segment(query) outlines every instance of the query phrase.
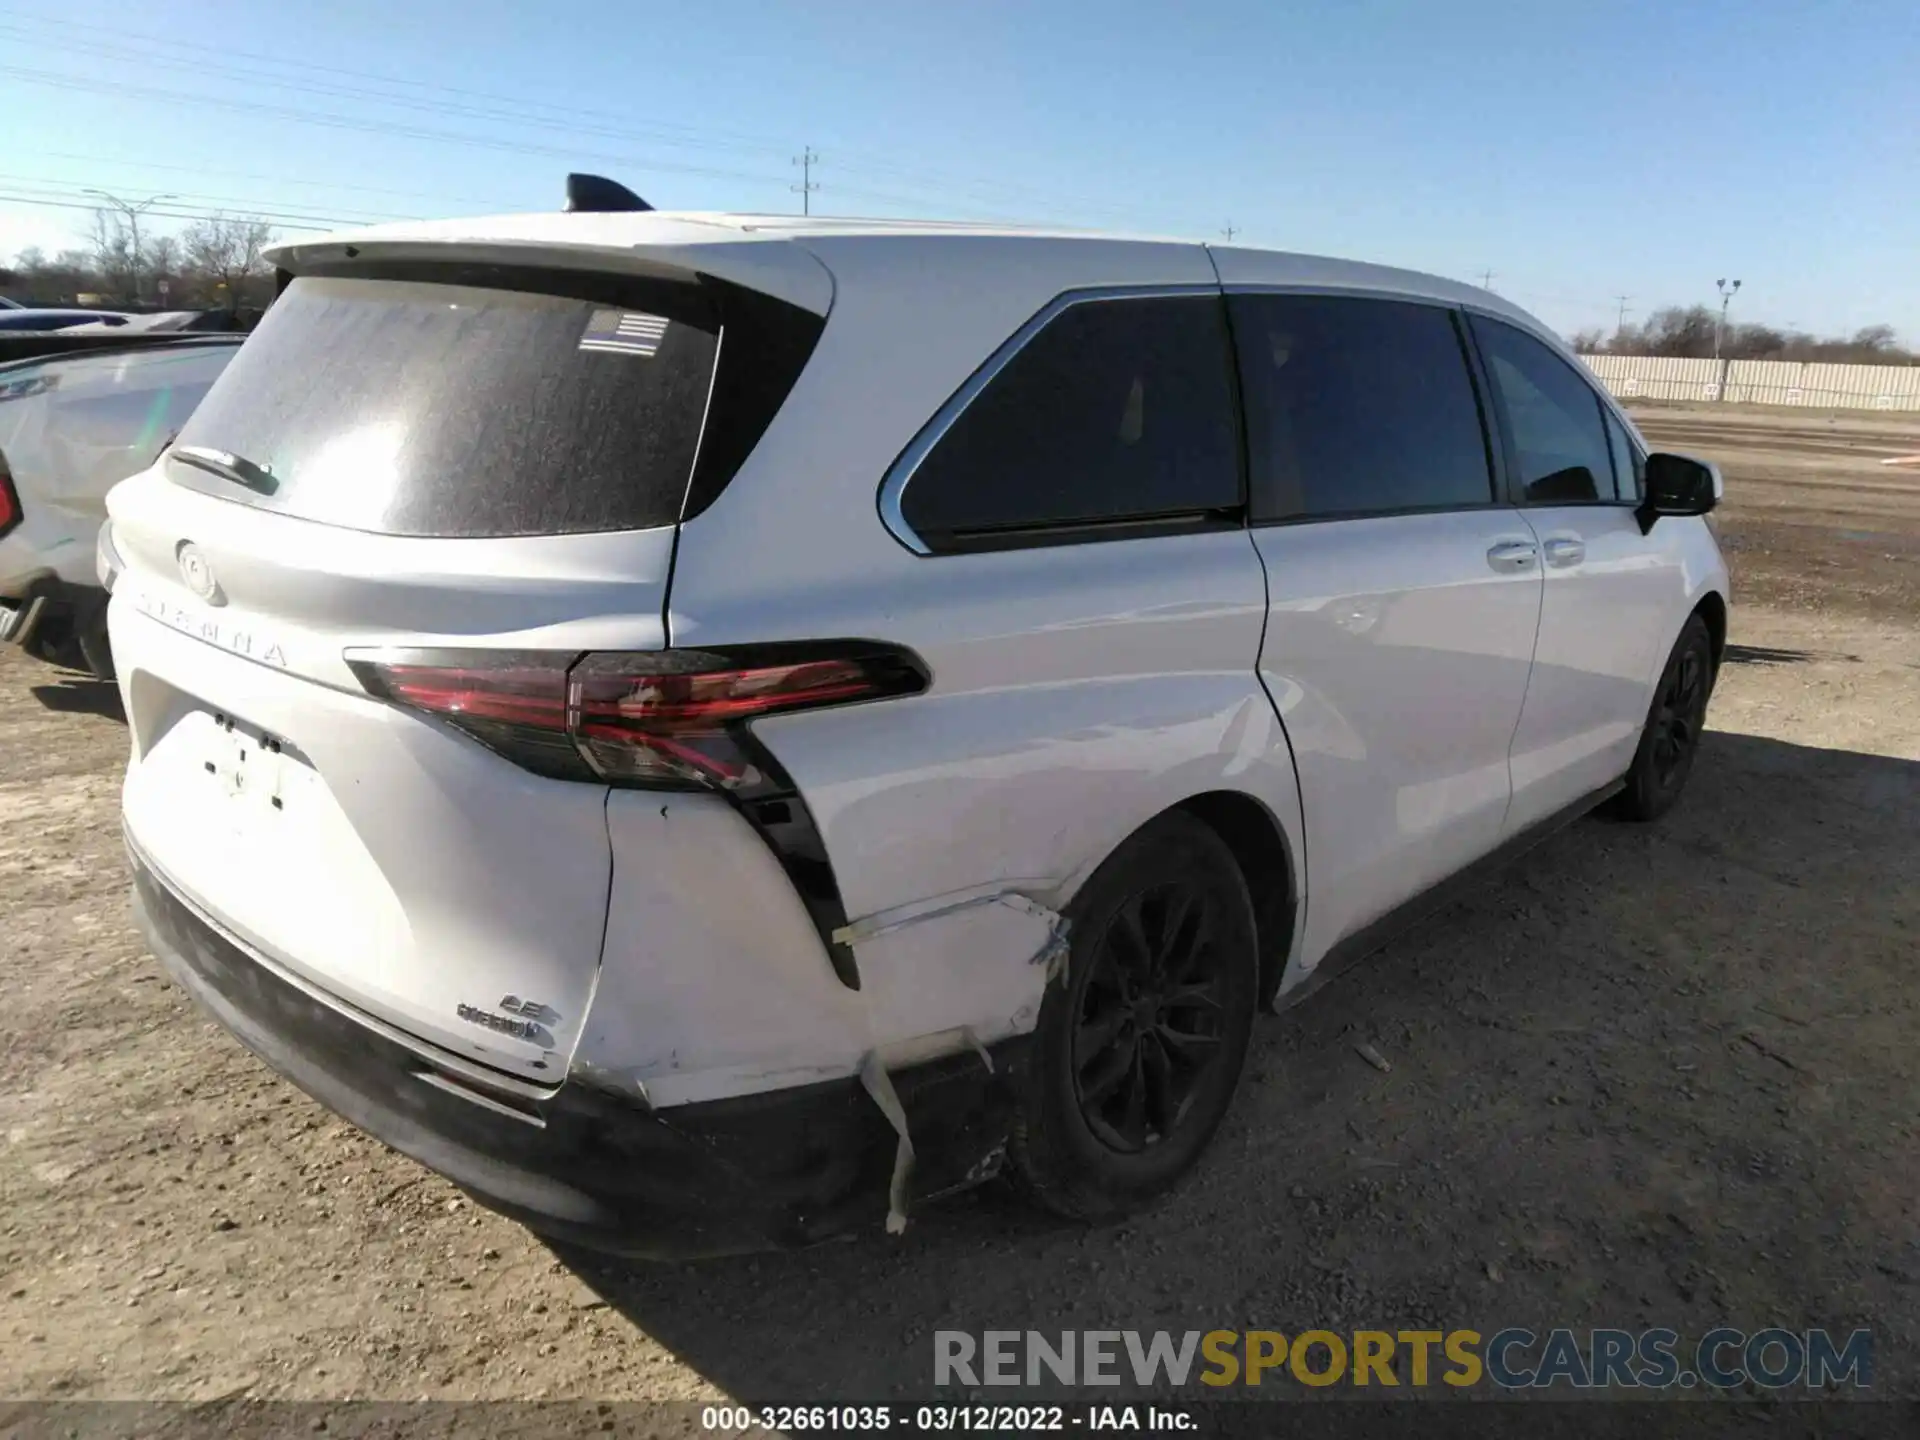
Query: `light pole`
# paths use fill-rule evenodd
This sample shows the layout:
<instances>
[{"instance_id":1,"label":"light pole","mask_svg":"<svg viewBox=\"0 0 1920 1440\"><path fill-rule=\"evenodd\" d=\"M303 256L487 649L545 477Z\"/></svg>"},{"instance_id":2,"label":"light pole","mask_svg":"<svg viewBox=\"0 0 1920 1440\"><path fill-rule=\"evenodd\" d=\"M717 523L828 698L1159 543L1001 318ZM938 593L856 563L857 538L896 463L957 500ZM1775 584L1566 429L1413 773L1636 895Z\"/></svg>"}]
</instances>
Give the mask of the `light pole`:
<instances>
[{"instance_id":1,"label":"light pole","mask_svg":"<svg viewBox=\"0 0 1920 1440\"><path fill-rule=\"evenodd\" d=\"M140 248L138 221L140 214L156 204L180 198L171 194L156 195L136 204L130 203L108 192L97 189L87 189L82 193L102 199L128 217L131 234L131 250L130 263L133 300L136 305L140 302L140 280L139 276Z\"/></svg>"},{"instance_id":2,"label":"light pole","mask_svg":"<svg viewBox=\"0 0 1920 1440\"><path fill-rule=\"evenodd\" d=\"M1716 326L1714 356L1715 361L1720 360L1728 309L1731 300L1741 286L1741 281L1737 279L1732 280L1730 285L1726 279L1720 279L1715 282L1721 297L1719 322Z\"/></svg>"}]
</instances>

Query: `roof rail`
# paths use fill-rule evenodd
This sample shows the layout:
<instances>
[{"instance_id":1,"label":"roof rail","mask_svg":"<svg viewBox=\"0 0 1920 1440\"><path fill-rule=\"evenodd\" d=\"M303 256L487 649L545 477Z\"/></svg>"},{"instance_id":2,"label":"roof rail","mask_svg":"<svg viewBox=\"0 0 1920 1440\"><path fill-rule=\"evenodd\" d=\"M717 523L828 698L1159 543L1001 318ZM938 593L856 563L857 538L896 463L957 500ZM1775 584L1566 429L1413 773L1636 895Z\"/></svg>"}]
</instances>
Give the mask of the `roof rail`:
<instances>
[{"instance_id":1,"label":"roof rail","mask_svg":"<svg viewBox=\"0 0 1920 1440\"><path fill-rule=\"evenodd\" d=\"M654 207L626 187L606 177L578 172L567 175L565 212L632 212L651 211Z\"/></svg>"}]
</instances>

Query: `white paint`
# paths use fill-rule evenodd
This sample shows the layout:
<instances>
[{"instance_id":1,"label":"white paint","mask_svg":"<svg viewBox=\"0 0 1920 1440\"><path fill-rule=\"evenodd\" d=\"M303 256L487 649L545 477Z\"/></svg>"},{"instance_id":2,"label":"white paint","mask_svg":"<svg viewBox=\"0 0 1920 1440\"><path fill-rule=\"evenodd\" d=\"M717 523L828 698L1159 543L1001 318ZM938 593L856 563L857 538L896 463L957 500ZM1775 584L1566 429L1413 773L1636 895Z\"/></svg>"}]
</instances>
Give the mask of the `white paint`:
<instances>
[{"instance_id":1,"label":"white paint","mask_svg":"<svg viewBox=\"0 0 1920 1440\"><path fill-rule=\"evenodd\" d=\"M1302 954L1287 983L1303 978L1333 944L1498 843L1509 799L1508 746L1524 698L1540 602L1540 567L1496 571L1486 557L1494 546L1531 537L1519 511L1501 509L1264 527L1252 532L1266 566L1270 604L1260 667L1281 713L1297 764L1310 883Z\"/></svg>"},{"instance_id":2,"label":"white paint","mask_svg":"<svg viewBox=\"0 0 1920 1440\"><path fill-rule=\"evenodd\" d=\"M113 631L134 737L126 810L134 835L190 898L294 972L413 1034L529 1076L573 1071L663 1107L887 1070L1025 1033L1035 1025L1075 894L1115 846L1165 808L1223 791L1271 816L1292 855L1292 873L1249 877L1300 898L1285 984L1297 984L1342 937L1484 853L1556 798L1613 778L1687 603L1726 580L1703 523L1664 520L1640 543L1623 511L1476 510L937 557L913 555L881 526L875 492L890 463L989 353L1063 290L1110 286L1297 286L1473 306L1559 345L1533 318L1479 289L1378 267L1199 246L974 229L656 215L532 217L389 228L356 238L367 253L463 255L722 274L832 314L811 364L731 486L681 531L474 541L375 536L289 519L140 475L110 498L132 591L187 605L172 555L190 537L234 600L217 621L272 634L288 660L281 672L114 603ZM443 726L370 701L341 658L352 646L464 644L570 650L714 646L863 636L911 648L933 675L923 696L766 719L754 729L805 795L837 874L862 987L847 989L778 861L722 798L540 781ZM299 810L243 814L194 766L216 708L291 741L311 762ZM452 1018L457 1000L485 1007L511 992L561 1012L545 1055ZM1578 539L1586 559L1562 572L1489 563L1489 550ZM282 253L297 268L338 249L332 239Z\"/></svg>"}]
</instances>

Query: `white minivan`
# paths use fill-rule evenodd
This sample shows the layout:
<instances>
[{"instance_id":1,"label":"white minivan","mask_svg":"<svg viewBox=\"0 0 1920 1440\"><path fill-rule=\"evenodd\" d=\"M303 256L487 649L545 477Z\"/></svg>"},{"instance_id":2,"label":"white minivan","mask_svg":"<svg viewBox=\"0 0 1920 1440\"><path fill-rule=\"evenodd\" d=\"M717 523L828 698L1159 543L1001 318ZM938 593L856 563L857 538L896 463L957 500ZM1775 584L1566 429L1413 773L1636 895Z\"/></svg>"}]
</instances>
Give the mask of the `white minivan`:
<instances>
[{"instance_id":1,"label":"white minivan","mask_svg":"<svg viewBox=\"0 0 1920 1440\"><path fill-rule=\"evenodd\" d=\"M1123 1213L1171 1185L1208 1144L1240 1080L1254 1016L1433 907L1444 883L1600 804L1648 820L1674 802L1691 767L1727 629L1727 573L1703 517L1721 493L1711 465L1658 453L1544 326L1486 291L1401 270L1241 248L959 226L623 210L394 226L280 248L283 293L157 464L114 489L100 558L132 747L123 812L144 932L173 977L266 1062L344 1116L546 1235L630 1254L680 1254L812 1241L1008 1170L1044 1205L1083 1219Z\"/></svg>"}]
</instances>

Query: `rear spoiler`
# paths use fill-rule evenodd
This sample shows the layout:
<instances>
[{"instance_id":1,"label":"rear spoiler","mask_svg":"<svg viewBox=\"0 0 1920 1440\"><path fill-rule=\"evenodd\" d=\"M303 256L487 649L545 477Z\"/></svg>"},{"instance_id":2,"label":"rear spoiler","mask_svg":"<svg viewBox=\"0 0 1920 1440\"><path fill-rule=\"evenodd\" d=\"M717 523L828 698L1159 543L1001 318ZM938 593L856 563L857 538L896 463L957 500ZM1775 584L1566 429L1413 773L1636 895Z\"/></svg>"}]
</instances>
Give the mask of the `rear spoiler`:
<instances>
[{"instance_id":1,"label":"rear spoiler","mask_svg":"<svg viewBox=\"0 0 1920 1440\"><path fill-rule=\"evenodd\" d=\"M703 275L778 299L820 317L831 309L835 284L825 265L805 247L788 240L757 235L745 223L643 211L580 211L397 224L272 247L265 253L283 287L289 278L311 272L347 274L357 265L455 262L684 280Z\"/></svg>"}]
</instances>

